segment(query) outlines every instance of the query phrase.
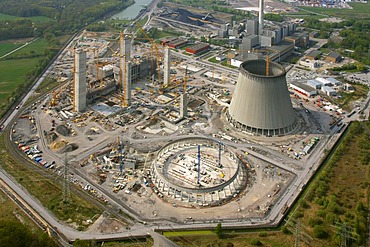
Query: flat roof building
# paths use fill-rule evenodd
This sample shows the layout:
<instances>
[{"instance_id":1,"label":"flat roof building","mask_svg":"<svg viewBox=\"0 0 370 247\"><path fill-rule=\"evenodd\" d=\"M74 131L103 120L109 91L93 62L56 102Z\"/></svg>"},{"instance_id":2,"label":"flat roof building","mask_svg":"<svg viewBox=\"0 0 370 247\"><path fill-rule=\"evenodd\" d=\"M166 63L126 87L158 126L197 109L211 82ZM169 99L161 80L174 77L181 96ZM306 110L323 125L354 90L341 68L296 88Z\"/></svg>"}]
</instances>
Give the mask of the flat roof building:
<instances>
[{"instance_id":1,"label":"flat roof building","mask_svg":"<svg viewBox=\"0 0 370 247\"><path fill-rule=\"evenodd\" d=\"M325 59L325 61L334 63L338 63L339 62L343 59L339 53L335 52L330 52L328 56Z\"/></svg>"},{"instance_id":2,"label":"flat roof building","mask_svg":"<svg viewBox=\"0 0 370 247\"><path fill-rule=\"evenodd\" d=\"M206 51L210 49L210 45L205 43L200 43L196 44L192 46L186 48L186 52L194 54L198 54L198 53Z\"/></svg>"},{"instance_id":3,"label":"flat roof building","mask_svg":"<svg viewBox=\"0 0 370 247\"><path fill-rule=\"evenodd\" d=\"M311 97L317 95L317 91L311 87L305 84L298 82L291 82L290 84L290 88L291 88L296 92L307 97Z\"/></svg>"},{"instance_id":4,"label":"flat roof building","mask_svg":"<svg viewBox=\"0 0 370 247\"><path fill-rule=\"evenodd\" d=\"M331 87L327 86L323 86L321 89L323 92L329 96L334 96L336 95L336 91Z\"/></svg>"},{"instance_id":5,"label":"flat roof building","mask_svg":"<svg viewBox=\"0 0 370 247\"><path fill-rule=\"evenodd\" d=\"M315 60L319 59L322 53L323 52L315 50L306 55L306 58L311 60Z\"/></svg>"},{"instance_id":6,"label":"flat roof building","mask_svg":"<svg viewBox=\"0 0 370 247\"><path fill-rule=\"evenodd\" d=\"M307 83L307 85L315 89L321 89L322 83L318 82L320 81L314 80L308 80Z\"/></svg>"}]
</instances>

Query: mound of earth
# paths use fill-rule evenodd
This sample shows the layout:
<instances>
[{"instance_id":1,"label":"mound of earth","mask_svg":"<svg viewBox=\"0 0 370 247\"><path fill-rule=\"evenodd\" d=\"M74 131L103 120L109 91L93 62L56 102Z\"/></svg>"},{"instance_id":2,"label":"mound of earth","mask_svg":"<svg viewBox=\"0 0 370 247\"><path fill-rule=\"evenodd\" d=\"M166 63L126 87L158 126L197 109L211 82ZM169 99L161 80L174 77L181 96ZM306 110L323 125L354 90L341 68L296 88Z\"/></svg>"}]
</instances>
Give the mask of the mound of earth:
<instances>
[{"instance_id":1,"label":"mound of earth","mask_svg":"<svg viewBox=\"0 0 370 247\"><path fill-rule=\"evenodd\" d=\"M59 153L71 152L79 148L79 146L78 145L74 143L69 143L71 144L68 144L64 147L59 150Z\"/></svg>"},{"instance_id":2,"label":"mound of earth","mask_svg":"<svg viewBox=\"0 0 370 247\"><path fill-rule=\"evenodd\" d=\"M58 137L58 136L55 132L51 132L46 135L46 140L48 144L50 144L55 141Z\"/></svg>"},{"instance_id":3,"label":"mound of earth","mask_svg":"<svg viewBox=\"0 0 370 247\"><path fill-rule=\"evenodd\" d=\"M50 147L51 149L55 151L56 150L58 150L65 147L68 143L66 140L60 140L62 141L57 141L51 144Z\"/></svg>"},{"instance_id":4,"label":"mound of earth","mask_svg":"<svg viewBox=\"0 0 370 247\"><path fill-rule=\"evenodd\" d=\"M88 135L96 135L100 134L99 131L99 129L93 128L89 129L88 132L87 130L85 134Z\"/></svg>"},{"instance_id":5,"label":"mound of earth","mask_svg":"<svg viewBox=\"0 0 370 247\"><path fill-rule=\"evenodd\" d=\"M65 136L69 136L71 133L70 128L69 130L66 126L62 125L58 125L56 128L56 132L60 134L61 135Z\"/></svg>"}]
</instances>

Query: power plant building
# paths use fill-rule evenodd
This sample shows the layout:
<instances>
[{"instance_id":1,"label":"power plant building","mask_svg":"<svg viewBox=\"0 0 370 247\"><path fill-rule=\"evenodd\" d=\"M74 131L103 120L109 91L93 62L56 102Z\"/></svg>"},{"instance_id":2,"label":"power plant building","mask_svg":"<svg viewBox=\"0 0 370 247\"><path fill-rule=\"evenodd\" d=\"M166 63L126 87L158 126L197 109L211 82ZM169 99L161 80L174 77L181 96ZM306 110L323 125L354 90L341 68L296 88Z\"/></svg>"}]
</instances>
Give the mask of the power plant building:
<instances>
[{"instance_id":1,"label":"power plant building","mask_svg":"<svg viewBox=\"0 0 370 247\"><path fill-rule=\"evenodd\" d=\"M240 130L260 135L271 136L284 135L290 133L296 128L298 121L292 105L286 81L286 71L282 66L274 62L270 62L269 67L269 74L266 76L266 61L262 60L250 60L242 63L239 69L239 75L237 83L229 108L226 113L227 118L231 124Z\"/></svg>"}]
</instances>

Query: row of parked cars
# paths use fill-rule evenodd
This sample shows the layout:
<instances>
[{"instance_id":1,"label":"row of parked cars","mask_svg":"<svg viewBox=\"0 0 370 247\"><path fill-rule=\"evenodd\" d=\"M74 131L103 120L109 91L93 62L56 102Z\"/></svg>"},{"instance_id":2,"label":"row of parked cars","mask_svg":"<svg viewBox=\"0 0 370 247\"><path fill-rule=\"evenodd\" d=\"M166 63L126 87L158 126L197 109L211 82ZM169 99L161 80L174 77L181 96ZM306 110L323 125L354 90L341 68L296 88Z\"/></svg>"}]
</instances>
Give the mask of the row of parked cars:
<instances>
[{"instance_id":1,"label":"row of parked cars","mask_svg":"<svg viewBox=\"0 0 370 247\"><path fill-rule=\"evenodd\" d=\"M42 157L42 151L38 149L37 145L35 145L31 147L22 143L19 143L18 146L19 149L25 153L28 157L30 159L36 163L46 168L47 168L51 169L55 167L55 161L53 161L50 163L46 162Z\"/></svg>"}]
</instances>

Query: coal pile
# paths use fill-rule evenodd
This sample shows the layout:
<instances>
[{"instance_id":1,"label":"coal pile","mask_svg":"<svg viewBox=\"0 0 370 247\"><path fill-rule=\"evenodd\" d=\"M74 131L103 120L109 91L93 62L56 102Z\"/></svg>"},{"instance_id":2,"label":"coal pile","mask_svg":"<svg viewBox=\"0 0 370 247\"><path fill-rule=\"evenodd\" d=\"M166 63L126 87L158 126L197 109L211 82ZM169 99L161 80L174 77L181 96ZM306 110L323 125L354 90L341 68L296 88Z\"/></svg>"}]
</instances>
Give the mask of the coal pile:
<instances>
[{"instance_id":1,"label":"coal pile","mask_svg":"<svg viewBox=\"0 0 370 247\"><path fill-rule=\"evenodd\" d=\"M48 144L50 144L55 141L58 137L58 136L55 132L51 132L46 135L46 140Z\"/></svg>"},{"instance_id":2,"label":"coal pile","mask_svg":"<svg viewBox=\"0 0 370 247\"><path fill-rule=\"evenodd\" d=\"M61 153L71 152L79 148L80 147L76 144L74 143L70 143L68 144L64 147L59 150L58 152Z\"/></svg>"},{"instance_id":3,"label":"coal pile","mask_svg":"<svg viewBox=\"0 0 370 247\"><path fill-rule=\"evenodd\" d=\"M56 128L56 132L61 135L66 136L70 136L71 133L70 128L69 130L66 126L62 125L58 125Z\"/></svg>"}]
</instances>

